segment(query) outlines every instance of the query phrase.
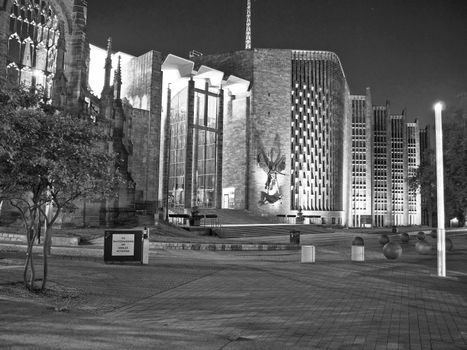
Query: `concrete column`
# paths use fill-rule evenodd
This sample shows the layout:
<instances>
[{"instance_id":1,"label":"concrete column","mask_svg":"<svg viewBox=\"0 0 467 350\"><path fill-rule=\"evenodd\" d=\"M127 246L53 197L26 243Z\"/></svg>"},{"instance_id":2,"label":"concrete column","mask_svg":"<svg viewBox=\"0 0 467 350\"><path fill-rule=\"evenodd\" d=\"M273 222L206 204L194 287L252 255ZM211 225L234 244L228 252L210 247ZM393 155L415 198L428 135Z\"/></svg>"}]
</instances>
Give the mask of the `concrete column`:
<instances>
[{"instance_id":1,"label":"concrete column","mask_svg":"<svg viewBox=\"0 0 467 350\"><path fill-rule=\"evenodd\" d=\"M219 107L217 125L218 136L217 137L217 151L216 149L217 154L216 173L216 208L222 208L222 174L223 152L223 130L224 108L224 90L220 88L219 97Z\"/></svg>"},{"instance_id":2,"label":"concrete column","mask_svg":"<svg viewBox=\"0 0 467 350\"><path fill-rule=\"evenodd\" d=\"M193 130L194 116L194 92L195 87L194 80L190 79L188 83L187 110L187 115L186 128L187 132L186 137L185 169L185 187L184 191L185 199L184 208L190 208L194 205L193 190L193 136L194 128Z\"/></svg>"},{"instance_id":3,"label":"concrete column","mask_svg":"<svg viewBox=\"0 0 467 350\"><path fill-rule=\"evenodd\" d=\"M437 190L437 218L438 223L437 246L438 276L442 277L446 277L445 234L445 220L444 197L444 187L443 146L442 123L442 109L443 107L441 103L437 103L435 106L436 150L436 168Z\"/></svg>"}]
</instances>

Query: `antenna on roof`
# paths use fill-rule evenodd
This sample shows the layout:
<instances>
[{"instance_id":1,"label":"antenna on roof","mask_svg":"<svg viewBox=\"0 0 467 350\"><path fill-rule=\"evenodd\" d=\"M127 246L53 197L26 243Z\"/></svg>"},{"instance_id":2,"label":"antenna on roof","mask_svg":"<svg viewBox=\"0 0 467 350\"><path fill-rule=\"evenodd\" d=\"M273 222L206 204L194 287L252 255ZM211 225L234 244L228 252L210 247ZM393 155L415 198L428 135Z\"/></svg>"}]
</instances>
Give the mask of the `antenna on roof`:
<instances>
[{"instance_id":1,"label":"antenna on roof","mask_svg":"<svg viewBox=\"0 0 467 350\"><path fill-rule=\"evenodd\" d=\"M250 50L251 48L251 0L247 0L246 22L245 44L245 48L246 50Z\"/></svg>"}]
</instances>

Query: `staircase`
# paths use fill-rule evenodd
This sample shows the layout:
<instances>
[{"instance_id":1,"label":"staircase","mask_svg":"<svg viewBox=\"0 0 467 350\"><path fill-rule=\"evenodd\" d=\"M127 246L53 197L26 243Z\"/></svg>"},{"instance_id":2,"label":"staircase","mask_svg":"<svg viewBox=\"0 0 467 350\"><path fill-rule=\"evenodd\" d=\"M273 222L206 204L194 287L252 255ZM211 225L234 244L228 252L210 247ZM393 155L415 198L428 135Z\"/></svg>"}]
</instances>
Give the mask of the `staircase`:
<instances>
[{"instance_id":1,"label":"staircase","mask_svg":"<svg viewBox=\"0 0 467 350\"><path fill-rule=\"evenodd\" d=\"M246 226L224 226L219 230L215 230L216 235L222 238L237 238L254 237L271 236L288 235L292 231L298 231L303 234L331 233L335 230L318 225L284 225L262 226Z\"/></svg>"},{"instance_id":2,"label":"staircase","mask_svg":"<svg viewBox=\"0 0 467 350\"><path fill-rule=\"evenodd\" d=\"M213 214L217 215L220 227L213 228L213 232L220 238L235 238L254 237L284 235L289 235L290 231L300 231L301 234L332 233L334 229L326 226L311 224L286 224L279 222L278 218L274 216L258 216L253 214L246 210L214 209L201 209L199 214Z\"/></svg>"},{"instance_id":3,"label":"staircase","mask_svg":"<svg viewBox=\"0 0 467 350\"><path fill-rule=\"evenodd\" d=\"M261 216L255 215L246 210L222 209L199 209L200 214L216 214L220 223L222 226L229 225L242 225L249 224L254 225L263 224L267 225L270 224L274 224L278 222L276 216Z\"/></svg>"}]
</instances>

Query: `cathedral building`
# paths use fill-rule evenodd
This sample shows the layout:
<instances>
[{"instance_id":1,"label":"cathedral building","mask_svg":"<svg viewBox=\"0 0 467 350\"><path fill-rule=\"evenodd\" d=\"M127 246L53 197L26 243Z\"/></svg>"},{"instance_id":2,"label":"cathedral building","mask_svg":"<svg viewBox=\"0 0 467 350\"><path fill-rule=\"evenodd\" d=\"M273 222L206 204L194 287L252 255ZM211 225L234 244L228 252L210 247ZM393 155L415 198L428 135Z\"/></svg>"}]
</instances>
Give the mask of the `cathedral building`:
<instances>
[{"instance_id":1,"label":"cathedral building","mask_svg":"<svg viewBox=\"0 0 467 350\"><path fill-rule=\"evenodd\" d=\"M203 64L236 76L251 82L244 119L234 118L235 123L233 127L236 131L230 136L225 134L230 128L228 118L224 125L224 158L230 161L236 160L234 170L222 175L224 200L219 207L242 209L247 209L259 215L277 215L301 212L315 222L334 224L346 224L346 209L349 204L348 177L350 146L349 88L339 58L333 52L272 49L252 49L217 55L205 55L195 58L196 64ZM230 143L236 147L225 147Z\"/></svg>"},{"instance_id":2,"label":"cathedral building","mask_svg":"<svg viewBox=\"0 0 467 350\"><path fill-rule=\"evenodd\" d=\"M130 186L119 190L118 200L102 204L87 205L89 211L112 213L116 222L128 211L143 210L149 212L188 212L195 208L214 210L247 210L256 215L271 216L302 213L309 223L354 226L420 225L420 196L408 188L408 178L418 167L420 154L418 123L407 123L405 114L391 115L389 105L373 106L369 88L364 95L352 95L340 60L335 53L323 51L251 48L227 53L204 55L198 54L188 59L154 51L138 56L115 51L110 38L106 49L89 44L86 34L87 2L83 0L2 0L0 4L0 68L0 79L15 84L42 85L53 103L73 111L104 116L110 122L112 139L107 147L115 152ZM92 217L85 204L81 216Z\"/></svg>"}]
</instances>

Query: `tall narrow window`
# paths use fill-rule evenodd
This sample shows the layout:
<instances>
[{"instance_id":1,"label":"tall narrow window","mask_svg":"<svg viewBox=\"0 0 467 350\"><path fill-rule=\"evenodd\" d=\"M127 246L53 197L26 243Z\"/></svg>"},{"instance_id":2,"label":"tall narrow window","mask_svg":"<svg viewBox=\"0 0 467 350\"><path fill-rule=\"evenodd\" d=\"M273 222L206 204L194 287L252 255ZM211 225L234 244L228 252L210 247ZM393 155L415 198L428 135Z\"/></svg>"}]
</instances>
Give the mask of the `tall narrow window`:
<instances>
[{"instance_id":1,"label":"tall narrow window","mask_svg":"<svg viewBox=\"0 0 467 350\"><path fill-rule=\"evenodd\" d=\"M14 0L11 10L9 27L8 50L7 75L10 82L16 84L22 83L28 86L40 86L44 88L46 94L50 96L54 76L56 72L57 56L57 48L58 40L61 35L58 24L58 19L52 8L47 2L40 0Z\"/></svg>"}]
</instances>

